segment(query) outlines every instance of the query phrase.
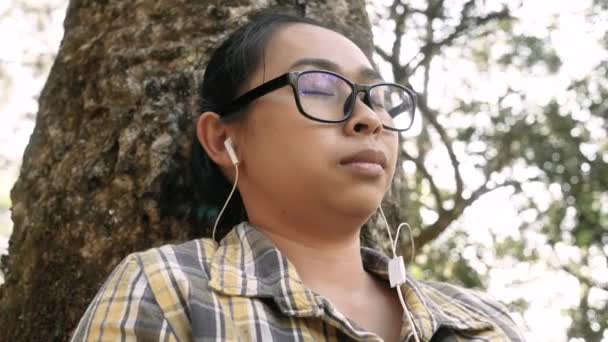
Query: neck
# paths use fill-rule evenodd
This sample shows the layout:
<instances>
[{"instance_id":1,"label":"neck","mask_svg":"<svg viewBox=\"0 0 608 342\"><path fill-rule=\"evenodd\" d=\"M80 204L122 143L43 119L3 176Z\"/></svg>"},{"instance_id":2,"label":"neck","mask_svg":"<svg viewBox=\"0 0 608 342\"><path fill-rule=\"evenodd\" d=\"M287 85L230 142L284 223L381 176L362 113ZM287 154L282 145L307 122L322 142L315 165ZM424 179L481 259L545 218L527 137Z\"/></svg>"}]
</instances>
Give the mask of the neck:
<instances>
[{"instance_id":1,"label":"neck","mask_svg":"<svg viewBox=\"0 0 608 342\"><path fill-rule=\"evenodd\" d=\"M331 298L339 294L349 293L353 294L362 293L372 285L372 277L364 270L360 250L360 242L359 238L360 226L352 229L339 229L340 234L331 234L331 227L316 228L296 226L278 227L283 229L274 229L268 226L258 225L252 222L263 233L267 236L295 267L301 279L306 286L317 293Z\"/></svg>"}]
</instances>

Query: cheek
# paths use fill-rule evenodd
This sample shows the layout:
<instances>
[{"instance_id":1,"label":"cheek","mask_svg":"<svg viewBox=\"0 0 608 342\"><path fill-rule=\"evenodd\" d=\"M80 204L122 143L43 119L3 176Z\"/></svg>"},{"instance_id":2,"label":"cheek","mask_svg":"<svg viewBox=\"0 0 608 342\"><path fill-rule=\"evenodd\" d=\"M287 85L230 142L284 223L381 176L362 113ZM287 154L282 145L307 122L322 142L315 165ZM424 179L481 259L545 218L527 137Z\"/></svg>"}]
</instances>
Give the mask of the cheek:
<instances>
[{"instance_id":1,"label":"cheek","mask_svg":"<svg viewBox=\"0 0 608 342\"><path fill-rule=\"evenodd\" d=\"M401 143L400 145L400 140L398 136L395 136L392 140L389 146L391 147L391 150L393 154L393 157L395 161L395 163L397 163L399 155L399 150Z\"/></svg>"},{"instance_id":2,"label":"cheek","mask_svg":"<svg viewBox=\"0 0 608 342\"><path fill-rule=\"evenodd\" d=\"M399 156L399 151L400 141L398 136L394 136L387 139L387 144L386 142L387 150L388 154L389 152L389 158L390 164L389 164L391 168L390 180L392 180L399 162L398 158Z\"/></svg>"},{"instance_id":3,"label":"cheek","mask_svg":"<svg viewBox=\"0 0 608 342\"><path fill-rule=\"evenodd\" d=\"M297 113L292 113L289 109L279 110L276 107L271 110L264 108L264 106L258 106L255 111L250 113L247 124L244 128L242 143L243 143L245 155L243 157L250 167L249 171L254 173L265 172L269 174L275 174L284 170L285 164L285 159L289 159L294 154L293 149L300 144L304 145L298 135L301 130L293 121Z\"/></svg>"},{"instance_id":4,"label":"cheek","mask_svg":"<svg viewBox=\"0 0 608 342\"><path fill-rule=\"evenodd\" d=\"M264 99L256 103L255 110L251 112L245 129L245 144L262 148L271 148L268 152L285 150L289 148L297 148L300 143L305 147L308 141L306 136L306 132L312 122L299 113L294 100L290 92L283 92L272 98Z\"/></svg>"},{"instance_id":5,"label":"cheek","mask_svg":"<svg viewBox=\"0 0 608 342\"><path fill-rule=\"evenodd\" d=\"M271 112L256 111L257 117L251 118L244 143L245 151L248 155L244 156L244 167L252 182L273 192L301 192L303 188L310 189L311 184L316 184L320 179L327 178L327 170L331 161L330 154L327 147L335 143L328 131L327 127L316 127L315 123L298 114L297 109L280 111L275 109Z\"/></svg>"}]
</instances>

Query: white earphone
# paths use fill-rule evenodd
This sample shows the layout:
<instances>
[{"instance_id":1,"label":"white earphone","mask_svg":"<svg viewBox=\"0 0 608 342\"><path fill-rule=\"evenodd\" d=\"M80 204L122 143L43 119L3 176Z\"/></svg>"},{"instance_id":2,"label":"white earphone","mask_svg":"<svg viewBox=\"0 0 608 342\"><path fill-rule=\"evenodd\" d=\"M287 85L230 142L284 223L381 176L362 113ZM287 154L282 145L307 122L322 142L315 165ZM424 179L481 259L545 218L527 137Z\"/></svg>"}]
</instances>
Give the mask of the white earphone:
<instances>
[{"instance_id":1,"label":"white earphone","mask_svg":"<svg viewBox=\"0 0 608 342\"><path fill-rule=\"evenodd\" d=\"M223 207L219 213L217 217L213 229L212 234L212 238L215 242L215 233L220 219L228 204L236 189L239 175L238 171L238 167L239 161L235 151L235 149L230 137L224 141L224 145L228 153L230 159L235 167L235 180L231 191Z\"/></svg>"},{"instance_id":2,"label":"white earphone","mask_svg":"<svg viewBox=\"0 0 608 342\"><path fill-rule=\"evenodd\" d=\"M409 224L404 222L399 225L394 240L392 236L390 227L381 206L379 206L379 210L389 236L393 258L389 260L388 269L390 285L391 287L396 288L399 300L403 310L406 315L412 331L415 342L420 342L420 338L414 324L413 319L404 299L401 287L400 285L408 281L404 263L402 256L397 256L396 249L400 235L400 231L403 226L407 227L410 233L411 249L412 259L410 263L411 265L414 261L415 249L412 230ZM423 306L427 308L425 301L421 298L423 302Z\"/></svg>"},{"instance_id":3,"label":"white earphone","mask_svg":"<svg viewBox=\"0 0 608 342\"><path fill-rule=\"evenodd\" d=\"M224 145L233 164L236 165L240 162L239 161L236 155L232 140L229 136L224 142Z\"/></svg>"}]
</instances>

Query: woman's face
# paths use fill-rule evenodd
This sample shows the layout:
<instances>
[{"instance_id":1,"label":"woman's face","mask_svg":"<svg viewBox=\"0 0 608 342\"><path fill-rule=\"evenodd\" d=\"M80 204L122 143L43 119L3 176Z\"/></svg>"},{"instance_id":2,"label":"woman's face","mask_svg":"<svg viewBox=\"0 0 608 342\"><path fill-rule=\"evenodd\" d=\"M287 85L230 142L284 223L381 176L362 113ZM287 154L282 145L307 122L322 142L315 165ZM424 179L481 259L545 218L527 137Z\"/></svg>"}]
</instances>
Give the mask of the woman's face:
<instances>
[{"instance_id":1,"label":"woman's face","mask_svg":"<svg viewBox=\"0 0 608 342\"><path fill-rule=\"evenodd\" d=\"M236 148L241 159L239 181L239 189L250 219L255 222L256 216L277 215L313 224L320 222L360 221L365 222L379 205L392 180L398 152L398 134L383 128L378 116L361 101L357 100L353 113L346 122L330 124L313 121L300 114L296 105L292 88L285 86L260 98L250 105L245 124L237 131ZM244 92L288 71L325 69L336 72L357 83L369 84L380 81L367 58L357 46L342 35L320 27L304 24L295 24L279 28L269 40L262 62L244 88Z\"/></svg>"}]
</instances>

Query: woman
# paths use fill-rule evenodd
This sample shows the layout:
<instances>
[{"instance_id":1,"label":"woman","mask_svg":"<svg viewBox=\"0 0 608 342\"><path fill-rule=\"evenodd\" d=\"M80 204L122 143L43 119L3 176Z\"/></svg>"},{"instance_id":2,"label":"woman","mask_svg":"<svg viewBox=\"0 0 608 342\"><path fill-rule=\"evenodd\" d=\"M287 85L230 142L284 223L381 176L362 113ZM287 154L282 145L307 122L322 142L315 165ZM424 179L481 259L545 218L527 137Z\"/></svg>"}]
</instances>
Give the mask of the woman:
<instances>
[{"instance_id":1,"label":"woman","mask_svg":"<svg viewBox=\"0 0 608 342\"><path fill-rule=\"evenodd\" d=\"M262 12L232 34L213 54L207 67L201 93L203 111L198 120L192 158L199 194L208 222L230 231L218 244L212 239L194 240L181 245L170 245L131 255L118 266L96 296L78 326L72 340L174 340L343 341L347 340L422 341L457 341L468 340L517 341L524 340L503 308L483 295L445 284L416 282L410 279L398 287L404 294L403 306L387 278L388 257L359 245L360 228L378 208L391 183L397 162L400 132L409 128L413 117L414 92L397 84L385 84L363 52L346 37L309 19ZM238 187L238 192L227 202L232 184Z\"/></svg>"}]
</instances>

